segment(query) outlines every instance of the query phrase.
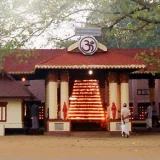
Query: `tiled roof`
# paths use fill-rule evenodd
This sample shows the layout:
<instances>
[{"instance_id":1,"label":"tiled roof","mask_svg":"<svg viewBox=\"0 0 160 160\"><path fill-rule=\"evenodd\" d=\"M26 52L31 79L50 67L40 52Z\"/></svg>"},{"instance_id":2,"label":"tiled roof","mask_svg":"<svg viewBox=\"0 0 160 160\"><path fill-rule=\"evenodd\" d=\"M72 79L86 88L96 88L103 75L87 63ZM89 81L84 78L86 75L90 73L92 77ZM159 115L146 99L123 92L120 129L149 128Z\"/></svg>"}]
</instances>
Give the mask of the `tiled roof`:
<instances>
[{"instance_id":1,"label":"tiled roof","mask_svg":"<svg viewBox=\"0 0 160 160\"><path fill-rule=\"evenodd\" d=\"M144 49L110 49L109 48L107 52L98 53L94 53L94 55L90 56L86 56L79 52L80 53L70 53L65 49L60 50L52 49L37 49L36 51L35 49L36 57L37 58L30 58L28 59L28 63L19 63L15 58L15 54L9 55L6 59L4 63L4 66L5 70L11 74L27 74L34 73L35 69L42 68L72 68L70 69L79 68L107 68L105 69L112 68L131 68L138 69L143 68L145 67L143 63L139 61L134 58L136 54L144 51Z\"/></svg>"},{"instance_id":2,"label":"tiled roof","mask_svg":"<svg viewBox=\"0 0 160 160\"><path fill-rule=\"evenodd\" d=\"M127 55L126 50L117 50L119 49L113 50L113 49L103 53L96 53L92 56L86 56L81 53L66 53L65 49L64 51L63 51L58 55L42 62L36 65L36 68L68 68L72 69L77 68L107 68L105 69L112 68L144 68L145 66L140 62L135 59L134 58L134 57L137 52L133 52L132 54L134 55Z\"/></svg>"},{"instance_id":3,"label":"tiled roof","mask_svg":"<svg viewBox=\"0 0 160 160\"><path fill-rule=\"evenodd\" d=\"M147 74L160 73L159 69L155 69L157 68L154 66L148 66L146 67L136 71L132 72L132 74Z\"/></svg>"},{"instance_id":4,"label":"tiled roof","mask_svg":"<svg viewBox=\"0 0 160 160\"><path fill-rule=\"evenodd\" d=\"M36 49L38 50L34 50L35 57L27 58L26 59L27 62L22 61L21 63L20 61L16 59L17 55L18 53L19 55L19 51L14 53L9 55L10 56L5 57L4 65L3 65L5 70L9 73L12 74L12 73L15 74L29 74L34 73L35 69L35 65L41 62L42 61L43 61L54 56L58 53L60 52L60 50L48 49L47 50L43 49ZM24 51L22 49L20 52L23 54Z\"/></svg>"},{"instance_id":5,"label":"tiled roof","mask_svg":"<svg viewBox=\"0 0 160 160\"><path fill-rule=\"evenodd\" d=\"M29 86L27 87L29 91L30 89L31 93L33 93L37 99L43 101L44 103L45 99L45 84L44 86L45 82L44 80L32 80L29 82Z\"/></svg>"},{"instance_id":6,"label":"tiled roof","mask_svg":"<svg viewBox=\"0 0 160 160\"><path fill-rule=\"evenodd\" d=\"M21 84L15 81L5 80L0 80L0 98L28 98L32 96L30 95L29 94L26 89L24 89L22 85L19 85Z\"/></svg>"},{"instance_id":7,"label":"tiled roof","mask_svg":"<svg viewBox=\"0 0 160 160\"><path fill-rule=\"evenodd\" d=\"M31 98L31 93L21 84L20 83L20 82L15 81L9 74L4 71L0 71L0 98Z\"/></svg>"}]
</instances>

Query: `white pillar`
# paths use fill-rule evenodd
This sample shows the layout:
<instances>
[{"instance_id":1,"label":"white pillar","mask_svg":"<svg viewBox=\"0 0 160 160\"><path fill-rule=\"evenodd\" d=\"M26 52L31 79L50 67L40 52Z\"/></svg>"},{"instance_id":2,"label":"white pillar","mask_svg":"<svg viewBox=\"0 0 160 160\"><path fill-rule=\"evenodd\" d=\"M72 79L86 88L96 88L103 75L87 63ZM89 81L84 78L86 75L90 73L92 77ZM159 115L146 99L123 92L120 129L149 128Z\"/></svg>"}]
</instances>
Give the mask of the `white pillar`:
<instances>
[{"instance_id":1,"label":"white pillar","mask_svg":"<svg viewBox=\"0 0 160 160\"><path fill-rule=\"evenodd\" d=\"M68 102L69 98L69 82L68 84L69 79L68 72L62 72L61 75L60 90L60 113L61 119L64 119L63 112L63 108L65 102L66 104L67 108L67 112L68 110L69 100Z\"/></svg>"},{"instance_id":2,"label":"white pillar","mask_svg":"<svg viewBox=\"0 0 160 160\"><path fill-rule=\"evenodd\" d=\"M46 108L50 109L49 110L49 119L57 119L57 75L54 73L50 73L47 80L46 89Z\"/></svg>"},{"instance_id":3,"label":"white pillar","mask_svg":"<svg viewBox=\"0 0 160 160\"><path fill-rule=\"evenodd\" d=\"M158 116L159 114L159 108L160 96L159 98L160 92L160 80L158 79L156 79L155 84L155 100Z\"/></svg>"},{"instance_id":4,"label":"white pillar","mask_svg":"<svg viewBox=\"0 0 160 160\"><path fill-rule=\"evenodd\" d=\"M120 87L121 93L121 105L122 107L125 102L127 105L128 108L129 106L129 78L128 73L121 73L120 76L120 83L121 89Z\"/></svg>"},{"instance_id":5,"label":"white pillar","mask_svg":"<svg viewBox=\"0 0 160 160\"><path fill-rule=\"evenodd\" d=\"M120 119L121 119L121 91L120 78L118 74L118 99L117 112L118 112L117 115L118 115L117 118Z\"/></svg>"},{"instance_id":6,"label":"white pillar","mask_svg":"<svg viewBox=\"0 0 160 160\"><path fill-rule=\"evenodd\" d=\"M109 100L109 78L107 73L106 77L105 86L105 110L106 108L108 112Z\"/></svg>"},{"instance_id":7,"label":"white pillar","mask_svg":"<svg viewBox=\"0 0 160 160\"><path fill-rule=\"evenodd\" d=\"M106 74L105 88L105 106L103 107L105 107L106 121L108 122L110 118L110 113L109 100L109 81L108 74Z\"/></svg>"},{"instance_id":8,"label":"white pillar","mask_svg":"<svg viewBox=\"0 0 160 160\"><path fill-rule=\"evenodd\" d=\"M110 72L109 75L109 104L110 110L109 108L110 112L110 119L111 119L113 118L112 113L111 106L112 108L112 103L114 102L116 106L117 110L116 111L116 120L118 117L118 76L116 72Z\"/></svg>"}]
</instances>

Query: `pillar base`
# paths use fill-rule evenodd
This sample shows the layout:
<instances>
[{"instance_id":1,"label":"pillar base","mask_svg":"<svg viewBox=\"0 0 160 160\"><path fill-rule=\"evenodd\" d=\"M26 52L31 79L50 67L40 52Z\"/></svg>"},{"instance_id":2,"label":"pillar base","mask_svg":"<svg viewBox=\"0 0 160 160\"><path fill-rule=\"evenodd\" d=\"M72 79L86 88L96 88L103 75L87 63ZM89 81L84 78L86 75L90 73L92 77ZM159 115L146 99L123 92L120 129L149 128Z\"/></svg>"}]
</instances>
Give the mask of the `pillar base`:
<instances>
[{"instance_id":1,"label":"pillar base","mask_svg":"<svg viewBox=\"0 0 160 160\"><path fill-rule=\"evenodd\" d=\"M121 120L117 120L119 119L115 120L110 120L109 125L109 129L107 129L111 132L121 132ZM132 132L132 124L133 123L129 122L129 131Z\"/></svg>"},{"instance_id":2,"label":"pillar base","mask_svg":"<svg viewBox=\"0 0 160 160\"><path fill-rule=\"evenodd\" d=\"M63 132L65 133L66 132L70 132L71 130L71 124L70 120L63 120L53 119L49 119L47 122L47 133L53 132L54 134L54 132L56 133L60 132L58 133Z\"/></svg>"}]
</instances>

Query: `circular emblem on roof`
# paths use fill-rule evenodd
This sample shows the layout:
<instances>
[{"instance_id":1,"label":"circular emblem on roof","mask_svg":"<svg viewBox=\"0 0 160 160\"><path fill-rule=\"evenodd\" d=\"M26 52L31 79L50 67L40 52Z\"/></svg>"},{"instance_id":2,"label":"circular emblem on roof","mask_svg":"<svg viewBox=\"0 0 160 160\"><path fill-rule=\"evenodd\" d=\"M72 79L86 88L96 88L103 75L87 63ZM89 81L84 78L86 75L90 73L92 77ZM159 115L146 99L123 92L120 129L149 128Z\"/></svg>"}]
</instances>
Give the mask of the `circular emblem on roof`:
<instances>
[{"instance_id":1,"label":"circular emblem on roof","mask_svg":"<svg viewBox=\"0 0 160 160\"><path fill-rule=\"evenodd\" d=\"M84 36L86 37L82 37L79 42L79 50L85 55L92 55L96 52L98 47L98 43L96 39L94 37L90 36Z\"/></svg>"}]
</instances>

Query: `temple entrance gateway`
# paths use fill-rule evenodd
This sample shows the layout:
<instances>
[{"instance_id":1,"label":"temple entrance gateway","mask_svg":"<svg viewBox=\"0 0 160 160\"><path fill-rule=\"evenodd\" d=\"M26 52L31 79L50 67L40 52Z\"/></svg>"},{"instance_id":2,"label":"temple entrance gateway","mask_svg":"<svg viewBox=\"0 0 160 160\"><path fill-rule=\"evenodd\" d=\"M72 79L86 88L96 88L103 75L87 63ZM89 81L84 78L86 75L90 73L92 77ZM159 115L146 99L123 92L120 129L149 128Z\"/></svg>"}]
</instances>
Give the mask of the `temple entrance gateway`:
<instances>
[{"instance_id":1,"label":"temple entrance gateway","mask_svg":"<svg viewBox=\"0 0 160 160\"><path fill-rule=\"evenodd\" d=\"M129 74L137 70L142 69L146 66L132 57L143 50L110 49L108 52L106 47L95 40L94 42L92 37L87 37L80 43L76 42L67 49L61 50L36 50L35 52L39 53L35 60L31 59L29 64L16 64L16 68L11 64L15 64L14 62L7 65L6 70L13 74L17 80L21 79L22 75L31 80L38 79L45 80L44 88L45 96L45 118L46 130L48 134L59 132L70 132L74 126L79 126L83 128L87 124L91 124L91 128L100 126L100 128L104 128L104 124L106 126L108 131L120 131L120 117L121 107L125 102L129 108ZM13 62L13 58L12 60L8 62Z\"/></svg>"},{"instance_id":2,"label":"temple entrance gateway","mask_svg":"<svg viewBox=\"0 0 160 160\"><path fill-rule=\"evenodd\" d=\"M81 130L85 130L86 125L92 129L98 130L103 129L110 131L120 131L120 115L121 107L125 102L129 108L129 71L125 71L121 69L117 70L92 69L94 74L91 76L85 74L91 69L65 69L57 71L50 71L47 79L46 86L46 112L48 109L48 126L49 131L47 132L64 131L67 127L67 131L77 130L78 125ZM61 93L57 94L57 89L58 85L60 88L60 92ZM55 106L59 106L60 103L60 107L53 107ZM67 117L65 112L65 111L67 111ZM58 119L56 118L61 117Z\"/></svg>"}]
</instances>

